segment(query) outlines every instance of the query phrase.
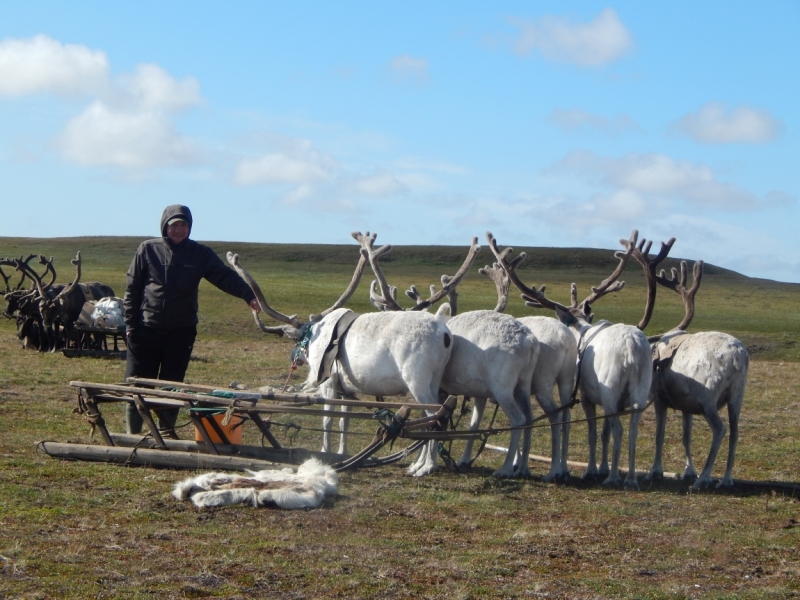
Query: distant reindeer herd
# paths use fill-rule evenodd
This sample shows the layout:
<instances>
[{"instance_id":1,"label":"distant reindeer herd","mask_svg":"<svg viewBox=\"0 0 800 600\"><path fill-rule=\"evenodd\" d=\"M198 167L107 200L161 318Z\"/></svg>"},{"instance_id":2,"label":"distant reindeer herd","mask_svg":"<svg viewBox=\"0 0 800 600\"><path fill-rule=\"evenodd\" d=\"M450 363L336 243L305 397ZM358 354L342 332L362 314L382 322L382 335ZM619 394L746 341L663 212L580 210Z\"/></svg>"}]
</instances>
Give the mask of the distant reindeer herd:
<instances>
[{"instance_id":1,"label":"distant reindeer herd","mask_svg":"<svg viewBox=\"0 0 800 600\"><path fill-rule=\"evenodd\" d=\"M56 283L56 272L52 256L48 259L43 255L30 254L26 257L0 259L0 273L5 289L2 293L6 303L2 314L7 318L15 320L17 325L17 335L23 347L46 351L54 351L67 347L76 337L75 325L86 302L96 301L114 296L114 290L109 286L99 282L81 283L81 256L79 251L72 263L76 268L76 276L70 284ZM30 262L38 256L38 263L45 268L41 274Z\"/></svg>"},{"instance_id":2,"label":"distant reindeer herd","mask_svg":"<svg viewBox=\"0 0 800 600\"><path fill-rule=\"evenodd\" d=\"M560 481L568 477L567 456L572 406L580 403L587 419L589 454L584 479L602 478L604 484L638 489L635 465L638 424L643 411L652 403L656 412L656 457L645 481L663 478L662 456L667 408L682 412L686 463L682 478L694 481L695 490L711 485L711 473L726 430L718 412L726 406L730 431L726 470L718 485L730 487L738 433L738 424L748 373L748 352L741 342L728 334L715 332L686 333L694 315L694 300L702 278L703 261L694 263L692 285L687 285L688 269L685 260L670 275L656 272L676 241L662 242L660 253L650 258L651 241L639 240L635 230L629 239L620 241L625 249L614 253L619 262L613 272L580 302L573 282L569 306L545 296L545 285L538 287L522 282L517 269L526 257L522 252L511 260L512 248L501 249L491 233L486 235L496 263L478 270L495 282L498 298L495 308L457 314L457 288L472 266L481 248L474 237L465 261L454 276L442 275L440 291L432 285L427 299L413 286L405 293L415 304L405 309L397 302L397 288L389 284L378 262L392 246L375 247L376 234L352 233L360 247L360 258L348 287L334 304L304 321L271 308L253 277L239 263L238 256L228 252L228 261L252 288L265 314L282 324L268 327L254 311L255 322L266 333L289 337L298 343L293 355L296 362L310 366L304 389L333 400L362 394L380 397L410 393L419 404L435 404L448 395L461 395L475 400L469 429L478 430L487 400L494 400L508 417L511 434L507 459L494 475L502 477L527 477L533 418L531 395L548 417L552 439L552 463L545 481ZM6 305L3 315L17 321L17 334L24 346L48 352L68 344L84 303L115 295L111 288L98 282L80 283L80 252L73 261L77 274L70 284L55 284L56 272L51 259L38 254L41 274L30 263L38 255L0 260ZM644 315L637 326L594 320L593 303L625 286L619 279L631 257L642 265L648 289ZM652 317L658 287L668 288L682 297L686 316L673 330L647 338L643 332ZM699 477L691 459L692 416L702 414L712 430L712 446ZM343 307L356 290L368 263L376 277L369 287L370 301L379 312L358 315ZM513 317L504 313L512 283L528 306L553 311L554 316ZM407 471L416 477L437 470L436 440L431 440ZM624 482L619 474L623 416L629 416L628 467ZM603 410L600 462L596 460L596 407ZM331 452L332 419L325 418L322 451ZM455 465L466 469L473 461L471 440ZM341 419L339 452L345 454L348 419ZM426 311L447 298L434 315Z\"/></svg>"}]
</instances>

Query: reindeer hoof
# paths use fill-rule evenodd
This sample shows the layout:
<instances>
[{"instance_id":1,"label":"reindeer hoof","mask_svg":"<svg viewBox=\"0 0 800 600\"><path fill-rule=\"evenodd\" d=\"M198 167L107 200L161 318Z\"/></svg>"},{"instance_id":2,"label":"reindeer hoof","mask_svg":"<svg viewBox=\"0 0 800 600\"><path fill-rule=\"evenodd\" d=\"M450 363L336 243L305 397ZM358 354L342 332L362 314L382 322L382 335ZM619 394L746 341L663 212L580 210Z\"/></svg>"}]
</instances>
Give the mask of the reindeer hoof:
<instances>
[{"instance_id":1,"label":"reindeer hoof","mask_svg":"<svg viewBox=\"0 0 800 600\"><path fill-rule=\"evenodd\" d=\"M731 489L735 486L734 485L732 478L727 480L723 479L724 480L720 480L716 487L718 489Z\"/></svg>"},{"instance_id":2,"label":"reindeer hoof","mask_svg":"<svg viewBox=\"0 0 800 600\"><path fill-rule=\"evenodd\" d=\"M663 476L663 472L656 472L652 471L643 477L643 481L648 482L662 481L664 477Z\"/></svg>"},{"instance_id":3,"label":"reindeer hoof","mask_svg":"<svg viewBox=\"0 0 800 600\"><path fill-rule=\"evenodd\" d=\"M509 479L514 477L514 474L509 472L498 469L493 474L494 477L499 478Z\"/></svg>"},{"instance_id":4,"label":"reindeer hoof","mask_svg":"<svg viewBox=\"0 0 800 600\"><path fill-rule=\"evenodd\" d=\"M706 489L711 486L712 482L710 479L698 479L692 486L692 491L698 491Z\"/></svg>"},{"instance_id":5,"label":"reindeer hoof","mask_svg":"<svg viewBox=\"0 0 800 600\"><path fill-rule=\"evenodd\" d=\"M616 478L609 476L602 482L602 486L609 487L619 487L622 482L618 475Z\"/></svg>"},{"instance_id":6,"label":"reindeer hoof","mask_svg":"<svg viewBox=\"0 0 800 600\"><path fill-rule=\"evenodd\" d=\"M623 483L623 485L624 489L628 490L639 491L640 489L638 482L634 479L635 480L628 480L626 479Z\"/></svg>"}]
</instances>

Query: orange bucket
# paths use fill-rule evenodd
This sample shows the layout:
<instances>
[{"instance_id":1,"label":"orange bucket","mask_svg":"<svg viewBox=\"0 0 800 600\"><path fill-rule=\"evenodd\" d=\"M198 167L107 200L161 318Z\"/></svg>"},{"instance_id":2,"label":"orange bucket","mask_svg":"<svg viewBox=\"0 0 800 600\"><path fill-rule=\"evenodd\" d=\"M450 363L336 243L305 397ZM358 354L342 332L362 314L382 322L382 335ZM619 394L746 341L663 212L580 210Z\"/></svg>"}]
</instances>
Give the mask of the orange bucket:
<instances>
[{"instance_id":1,"label":"orange bucket","mask_svg":"<svg viewBox=\"0 0 800 600\"><path fill-rule=\"evenodd\" d=\"M231 444L238 445L242 444L242 418L235 415L231 417L229 424L225 427L222 423L226 414L218 414L212 416ZM217 443L222 443L222 441L210 424L206 422L204 417L203 424L212 442ZM196 430L195 441L204 441L200 432L195 427Z\"/></svg>"}]
</instances>

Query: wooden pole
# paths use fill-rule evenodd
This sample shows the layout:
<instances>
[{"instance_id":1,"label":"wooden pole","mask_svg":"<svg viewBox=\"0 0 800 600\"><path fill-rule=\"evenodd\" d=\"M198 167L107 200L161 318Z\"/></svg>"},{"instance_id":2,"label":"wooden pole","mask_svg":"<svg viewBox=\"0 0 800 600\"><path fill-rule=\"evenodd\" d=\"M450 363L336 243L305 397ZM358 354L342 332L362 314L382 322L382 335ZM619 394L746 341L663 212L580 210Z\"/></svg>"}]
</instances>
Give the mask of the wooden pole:
<instances>
[{"instance_id":1,"label":"wooden pole","mask_svg":"<svg viewBox=\"0 0 800 600\"><path fill-rule=\"evenodd\" d=\"M134 393L133 397L135 405L137 409L151 433L159 448L166 448L166 446L157 426L155 424L142 396Z\"/></svg>"},{"instance_id":2,"label":"wooden pole","mask_svg":"<svg viewBox=\"0 0 800 600\"><path fill-rule=\"evenodd\" d=\"M348 459L346 455L335 453L325 453L299 448L276 448L248 445L236 445L214 444L215 448L220 455L233 456L290 464L299 464L310 458L314 457L327 464L333 464ZM155 449L155 442L150 438L135 434L126 434L110 433L116 446L129 448L136 447L148 449ZM210 454L211 450L205 443L192 440L165 440L167 450Z\"/></svg>"},{"instance_id":3,"label":"wooden pole","mask_svg":"<svg viewBox=\"0 0 800 600\"><path fill-rule=\"evenodd\" d=\"M54 457L72 460L81 460L140 466L168 467L185 469L214 470L220 469L244 471L282 468L293 465L276 463L258 459L195 453L180 451L93 445L50 442L37 442L37 446L47 454Z\"/></svg>"}]
</instances>

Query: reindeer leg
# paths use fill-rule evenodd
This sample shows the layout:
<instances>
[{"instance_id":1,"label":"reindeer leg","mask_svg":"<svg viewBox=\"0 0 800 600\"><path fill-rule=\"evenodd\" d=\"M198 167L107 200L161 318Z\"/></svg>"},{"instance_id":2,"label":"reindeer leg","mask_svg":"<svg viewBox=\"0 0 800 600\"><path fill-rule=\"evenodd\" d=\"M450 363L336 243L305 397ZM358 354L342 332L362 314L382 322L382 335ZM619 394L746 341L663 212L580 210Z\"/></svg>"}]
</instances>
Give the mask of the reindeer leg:
<instances>
[{"instance_id":1,"label":"reindeer leg","mask_svg":"<svg viewBox=\"0 0 800 600\"><path fill-rule=\"evenodd\" d=\"M551 464L549 472L544 478L544 482L552 482L562 477L563 462L561 456L562 451L561 438L561 432L562 428L561 419L561 412L557 412L557 407L552 396L552 390L541 389L537 391L535 396L538 403L545 413L551 413L548 417L551 427Z\"/></svg>"},{"instance_id":2,"label":"reindeer leg","mask_svg":"<svg viewBox=\"0 0 800 600\"><path fill-rule=\"evenodd\" d=\"M604 448L607 449L606 434L607 428L613 438L613 444L611 468L607 478L603 482L603 486L618 485L622 482L618 471L623 429L619 417L607 417L605 420L603 433L604 443ZM606 453L604 450L604 460Z\"/></svg>"},{"instance_id":3,"label":"reindeer leg","mask_svg":"<svg viewBox=\"0 0 800 600\"><path fill-rule=\"evenodd\" d=\"M635 462L636 446L638 434L638 427L642 412L636 412L631 415L629 427L629 459L628 472L624 484L625 489L640 490L637 480Z\"/></svg>"},{"instance_id":4,"label":"reindeer leg","mask_svg":"<svg viewBox=\"0 0 800 600\"><path fill-rule=\"evenodd\" d=\"M347 435L349 428L350 419L347 417L341 417L339 425L340 427L340 435L341 433L339 448L339 454L347 455ZM350 412L352 407L348 406L341 406L340 409L344 412Z\"/></svg>"},{"instance_id":5,"label":"reindeer leg","mask_svg":"<svg viewBox=\"0 0 800 600\"><path fill-rule=\"evenodd\" d=\"M718 452L726 432L725 426L718 414L714 406L708 412L705 417L712 431L712 443L710 451L703 469L699 477L692 487L695 490L703 489L711 485L712 481L711 475Z\"/></svg>"},{"instance_id":6,"label":"reindeer leg","mask_svg":"<svg viewBox=\"0 0 800 600\"><path fill-rule=\"evenodd\" d=\"M608 462L608 455L610 436L612 431L610 421L608 417L603 420L603 424L601 440L601 461L599 469L599 476L608 476L610 472Z\"/></svg>"},{"instance_id":7,"label":"reindeer leg","mask_svg":"<svg viewBox=\"0 0 800 600\"><path fill-rule=\"evenodd\" d=\"M480 424L486 405L486 398L479 398L473 398L474 404L471 421L469 427L469 431L476 431ZM457 463L457 467L462 468L470 465L473 443L474 440L470 438L466 441L463 453Z\"/></svg>"},{"instance_id":8,"label":"reindeer leg","mask_svg":"<svg viewBox=\"0 0 800 600\"><path fill-rule=\"evenodd\" d=\"M415 463L409 467L407 472L412 476L419 477L427 475L434 472L438 469L436 452L437 446L436 440L431 440L423 446Z\"/></svg>"},{"instance_id":9,"label":"reindeer leg","mask_svg":"<svg viewBox=\"0 0 800 600\"><path fill-rule=\"evenodd\" d=\"M582 401L582 405L587 422L588 438L588 461L587 468L582 478L584 480L595 480L598 475L596 460L597 428L596 421L596 408L594 404L588 401Z\"/></svg>"},{"instance_id":10,"label":"reindeer leg","mask_svg":"<svg viewBox=\"0 0 800 600\"><path fill-rule=\"evenodd\" d=\"M331 437L332 433L333 417L329 416L323 416L322 421L323 435L321 452L327 453L332 452L332 448ZM319 392L323 398L335 398L336 386L333 381L337 375L332 374L330 378L319 387ZM326 411L334 410L336 406L329 404L325 404L322 408Z\"/></svg>"},{"instance_id":11,"label":"reindeer leg","mask_svg":"<svg viewBox=\"0 0 800 600\"><path fill-rule=\"evenodd\" d=\"M667 415L667 407L665 403L657 399L655 402L656 430L655 455L653 464L649 473L644 479L646 482L663 480L663 466L662 462L664 438L665 438L665 430Z\"/></svg>"},{"instance_id":12,"label":"reindeer leg","mask_svg":"<svg viewBox=\"0 0 800 600\"><path fill-rule=\"evenodd\" d=\"M684 480L694 480L697 476L692 460L691 446L691 442L693 423L693 415L690 413L683 413L682 430L682 441L685 452L685 469L681 479Z\"/></svg>"},{"instance_id":13,"label":"reindeer leg","mask_svg":"<svg viewBox=\"0 0 800 600\"><path fill-rule=\"evenodd\" d=\"M514 477L516 474L514 463L518 460L518 453L520 450L520 439L522 432L520 429L512 429L510 435L508 452L504 461L500 468L492 474L496 477ZM495 398L503 411L506 415L512 428L522 427L525 423L525 417L513 396L510 397L499 394Z\"/></svg>"},{"instance_id":14,"label":"reindeer leg","mask_svg":"<svg viewBox=\"0 0 800 600\"><path fill-rule=\"evenodd\" d=\"M561 411L560 419L561 425L561 453L560 451L561 464L556 479L558 481L567 481L569 478L568 455L571 415L571 409L567 408ZM571 401L572 387L572 377L563 384L560 380L558 385L560 401L562 407L569 405Z\"/></svg>"},{"instance_id":15,"label":"reindeer leg","mask_svg":"<svg viewBox=\"0 0 800 600\"><path fill-rule=\"evenodd\" d=\"M732 472L739 432L738 420L741 403L729 402L728 407L729 427L730 425L728 454L725 474L718 484L717 488L733 486Z\"/></svg>"},{"instance_id":16,"label":"reindeer leg","mask_svg":"<svg viewBox=\"0 0 800 600\"><path fill-rule=\"evenodd\" d=\"M531 391L529 386L525 386L516 388L514 392L516 401L522 415L525 428L522 432L522 445L518 453L514 464L515 472L515 476L525 478L530 477L529 459L532 435L532 430L530 426L533 422L533 415L530 400Z\"/></svg>"}]
</instances>

